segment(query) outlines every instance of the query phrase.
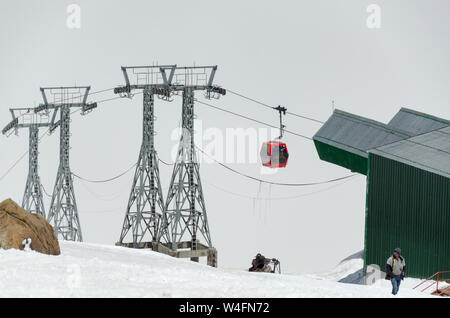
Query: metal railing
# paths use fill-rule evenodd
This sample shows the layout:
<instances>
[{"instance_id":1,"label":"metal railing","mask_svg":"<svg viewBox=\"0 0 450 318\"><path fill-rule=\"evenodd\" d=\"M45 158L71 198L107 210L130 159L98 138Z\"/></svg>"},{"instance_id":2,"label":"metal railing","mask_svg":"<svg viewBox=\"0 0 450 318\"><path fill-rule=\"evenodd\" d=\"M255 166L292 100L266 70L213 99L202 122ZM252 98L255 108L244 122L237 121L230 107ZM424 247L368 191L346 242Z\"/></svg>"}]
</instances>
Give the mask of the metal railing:
<instances>
[{"instance_id":1,"label":"metal railing","mask_svg":"<svg viewBox=\"0 0 450 318\"><path fill-rule=\"evenodd\" d=\"M428 282L432 281L431 284L427 284L426 287L421 290L421 292L423 292L428 289L434 285L436 285L436 292L440 292L439 295L443 294L442 293L439 289L439 283L442 282L450 282L450 278L441 278L446 274L450 274L450 271L440 271L431 276L413 288L414 289L418 288L418 287L423 285ZM446 290L450 288L450 287L447 287ZM433 279L436 278L436 280Z\"/></svg>"}]
</instances>

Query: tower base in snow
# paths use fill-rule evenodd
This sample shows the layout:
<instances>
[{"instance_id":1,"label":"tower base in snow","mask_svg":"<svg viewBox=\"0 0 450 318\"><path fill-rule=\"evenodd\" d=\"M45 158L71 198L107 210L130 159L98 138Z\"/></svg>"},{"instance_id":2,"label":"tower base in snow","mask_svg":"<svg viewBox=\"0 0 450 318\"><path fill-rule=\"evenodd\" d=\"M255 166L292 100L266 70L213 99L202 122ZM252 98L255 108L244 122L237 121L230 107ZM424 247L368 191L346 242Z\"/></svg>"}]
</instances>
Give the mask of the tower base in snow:
<instances>
[{"instance_id":1,"label":"tower base in snow","mask_svg":"<svg viewBox=\"0 0 450 318\"><path fill-rule=\"evenodd\" d=\"M171 249L171 244L164 243L150 242L139 242L136 246L132 243L122 243L118 242L114 245L124 247L142 249L151 249L154 251L178 258L190 258L191 261L198 262L200 257L207 257L207 265L213 267L217 267L217 250L214 248L210 248L198 242L196 243L197 249L195 250L191 250L191 244L190 240L185 242L180 242L178 245L179 250L175 251Z\"/></svg>"}]
</instances>

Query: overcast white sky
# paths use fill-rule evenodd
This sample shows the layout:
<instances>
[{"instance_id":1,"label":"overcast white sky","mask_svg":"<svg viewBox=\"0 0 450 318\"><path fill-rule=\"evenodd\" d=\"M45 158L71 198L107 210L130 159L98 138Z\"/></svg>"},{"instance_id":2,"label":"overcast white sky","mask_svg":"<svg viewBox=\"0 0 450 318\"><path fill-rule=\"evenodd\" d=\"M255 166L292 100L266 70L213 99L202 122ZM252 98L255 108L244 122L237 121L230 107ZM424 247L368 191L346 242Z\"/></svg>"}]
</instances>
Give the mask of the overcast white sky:
<instances>
[{"instance_id":1,"label":"overcast white sky","mask_svg":"<svg viewBox=\"0 0 450 318\"><path fill-rule=\"evenodd\" d=\"M9 107L30 107L41 102L39 86L90 85L96 91L123 84L120 65L174 64L183 65L218 64L216 84L274 105L283 104L290 111L325 120L332 114L331 100L335 100L337 108L387 123L402 106L450 119L450 62L448 1L398 1L335 0L287 1L92 1L20 0L2 3L0 14L0 121L2 127L10 121ZM364 236L365 176L360 176L332 188L328 185L305 188L270 187L238 176L215 164L204 164L200 167L213 242L219 253L220 267L247 268L256 252L281 259L283 270L290 272L310 272L330 269L343 258L363 248ZM88 116L73 115L71 165L73 172L90 179L105 179L121 173L136 161L141 141L142 97L131 100L119 100L103 104ZM87 184L75 179L75 188L84 240L88 242L114 244L119 238L132 180L132 173L110 184ZM319 160L313 142L290 135L285 137L291 155L288 168L263 178L278 182L313 182L348 175L348 170ZM170 137L180 120L182 102L178 99L171 103L157 101L156 146L162 160L171 161L170 153L175 143ZM59 131L43 140L40 146L40 173L43 185L49 192L54 186L58 163ZM198 105L195 110L204 130L211 128L263 128L257 124ZM20 136L0 137L0 176L6 171L28 147L28 131L20 131ZM276 125L278 120L275 113L229 94L214 104ZM11 197L21 203L26 178L28 161L26 157L0 183L1 199ZM321 125L289 116L285 122L290 130L312 137ZM77 3L81 8L81 29L73 30L66 27L67 5ZM367 8L372 2L381 6L381 29L369 29L366 24ZM258 177L260 173L260 163L231 164L236 169ZM160 166L165 197L172 171L170 167ZM229 192L251 197L261 197L274 200L256 200L238 196ZM115 96L110 92L97 97L101 99Z\"/></svg>"}]
</instances>

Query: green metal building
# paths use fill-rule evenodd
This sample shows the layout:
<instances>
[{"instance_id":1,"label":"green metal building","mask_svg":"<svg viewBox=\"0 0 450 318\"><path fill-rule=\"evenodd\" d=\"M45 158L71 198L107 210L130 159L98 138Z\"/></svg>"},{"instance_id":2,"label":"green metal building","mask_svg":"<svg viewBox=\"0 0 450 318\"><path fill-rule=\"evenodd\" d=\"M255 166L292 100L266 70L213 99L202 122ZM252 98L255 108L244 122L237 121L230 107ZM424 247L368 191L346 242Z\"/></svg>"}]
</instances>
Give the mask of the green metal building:
<instances>
[{"instance_id":1,"label":"green metal building","mask_svg":"<svg viewBox=\"0 0 450 318\"><path fill-rule=\"evenodd\" d=\"M313 138L320 158L324 160L344 167L367 176L367 186L364 257L365 266L372 264L378 265L384 270L386 260L391 254L394 247L401 247L408 264L408 275L412 277L426 278L438 271L450 270L450 121L404 108L387 124L384 124L337 110L317 133Z\"/></svg>"}]
</instances>

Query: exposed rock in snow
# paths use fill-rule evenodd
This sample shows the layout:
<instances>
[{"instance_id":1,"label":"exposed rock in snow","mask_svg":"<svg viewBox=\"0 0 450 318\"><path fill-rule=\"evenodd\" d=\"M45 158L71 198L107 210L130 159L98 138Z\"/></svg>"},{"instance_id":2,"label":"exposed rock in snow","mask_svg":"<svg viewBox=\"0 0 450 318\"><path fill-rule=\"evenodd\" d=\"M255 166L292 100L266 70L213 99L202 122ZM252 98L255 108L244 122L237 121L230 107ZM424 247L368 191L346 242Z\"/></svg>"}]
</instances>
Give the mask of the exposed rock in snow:
<instances>
[{"instance_id":1,"label":"exposed rock in snow","mask_svg":"<svg viewBox=\"0 0 450 318\"><path fill-rule=\"evenodd\" d=\"M28 248L38 252L53 255L60 255L60 248L52 227L43 216L36 214L31 214L22 208L11 199L8 199L0 203L0 248L7 249L24 249L29 239Z\"/></svg>"}]
</instances>

